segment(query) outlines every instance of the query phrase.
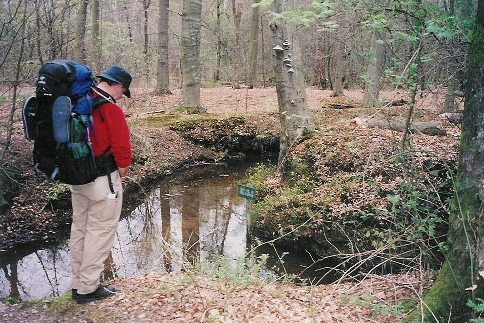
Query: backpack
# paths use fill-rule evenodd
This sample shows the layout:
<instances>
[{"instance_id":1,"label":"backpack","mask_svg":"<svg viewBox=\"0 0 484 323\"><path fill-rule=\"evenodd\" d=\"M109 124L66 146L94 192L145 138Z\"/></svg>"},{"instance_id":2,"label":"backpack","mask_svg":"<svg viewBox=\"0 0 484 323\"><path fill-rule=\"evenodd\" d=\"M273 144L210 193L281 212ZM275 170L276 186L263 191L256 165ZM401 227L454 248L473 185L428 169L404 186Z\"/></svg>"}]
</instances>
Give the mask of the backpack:
<instances>
[{"instance_id":1,"label":"backpack","mask_svg":"<svg viewBox=\"0 0 484 323\"><path fill-rule=\"evenodd\" d=\"M24 102L22 110L22 117L25 139L34 142L33 151L34 168L47 176L54 181L74 185L81 185L94 181L102 172L94 157L89 139L89 133L92 128L92 111L110 99L100 96L94 100L92 95L93 91L94 79L89 67L74 61L66 60L54 60L45 64L40 68L36 86L35 96L30 97ZM108 148L103 155L107 154Z\"/></svg>"}]
</instances>

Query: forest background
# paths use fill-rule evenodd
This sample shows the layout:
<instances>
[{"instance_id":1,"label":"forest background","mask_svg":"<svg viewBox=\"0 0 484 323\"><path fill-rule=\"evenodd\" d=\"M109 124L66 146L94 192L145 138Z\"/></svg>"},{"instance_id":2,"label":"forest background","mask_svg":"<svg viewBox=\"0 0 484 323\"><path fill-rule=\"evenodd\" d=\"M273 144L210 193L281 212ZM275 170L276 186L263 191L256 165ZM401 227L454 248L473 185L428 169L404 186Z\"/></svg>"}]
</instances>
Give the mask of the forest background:
<instances>
[{"instance_id":1,"label":"forest background","mask_svg":"<svg viewBox=\"0 0 484 323\"><path fill-rule=\"evenodd\" d=\"M9 148L15 115L18 111L22 90L34 84L41 65L54 58L68 58L88 63L96 75L111 64L118 64L127 68L133 75L133 87L145 95L169 95L171 88L181 88L180 108L192 112L203 112L204 108L200 102L200 87L210 87L230 84L234 89L278 86L279 81L276 70L277 58L276 41L275 22L282 21L285 29L283 40L294 46L293 66L304 84L331 90L334 97L342 96L344 89L360 89L364 91L362 107L378 107L387 103L379 98L380 90L408 91L408 113L401 144L402 150L408 149L410 142L409 135L414 105L420 95L431 92L442 92L445 98L439 112L445 113L458 111L466 85L467 55L475 26L478 4L472 1L345 1L334 3L327 1L206 1L160 2L142 1L19 1L1 1L0 56L0 78L2 94L11 100L11 111L1 124L2 137L0 155L0 163L4 161Z\"/></svg>"}]
</instances>

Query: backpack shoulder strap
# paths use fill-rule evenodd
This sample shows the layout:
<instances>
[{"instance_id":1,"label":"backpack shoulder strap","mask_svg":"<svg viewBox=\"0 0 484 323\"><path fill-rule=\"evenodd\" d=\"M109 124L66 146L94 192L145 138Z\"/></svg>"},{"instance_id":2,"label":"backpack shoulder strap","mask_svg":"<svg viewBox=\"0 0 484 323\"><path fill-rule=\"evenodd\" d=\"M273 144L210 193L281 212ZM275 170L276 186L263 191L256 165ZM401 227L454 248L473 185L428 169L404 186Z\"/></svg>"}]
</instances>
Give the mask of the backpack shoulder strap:
<instances>
[{"instance_id":1,"label":"backpack shoulder strap","mask_svg":"<svg viewBox=\"0 0 484 323\"><path fill-rule=\"evenodd\" d=\"M98 96L93 102L93 108L92 106L93 111L99 108L100 116L102 121L104 122L104 117L102 113L101 105L105 103L110 102L109 100L102 96Z\"/></svg>"},{"instance_id":2,"label":"backpack shoulder strap","mask_svg":"<svg viewBox=\"0 0 484 323\"><path fill-rule=\"evenodd\" d=\"M110 101L103 97L102 96L98 96L97 98L93 100L93 109L95 109L99 107L103 104L109 102L110 102Z\"/></svg>"},{"instance_id":3,"label":"backpack shoulder strap","mask_svg":"<svg viewBox=\"0 0 484 323\"><path fill-rule=\"evenodd\" d=\"M92 91L98 94L98 96L93 102L93 110L99 107L103 104L109 102L114 103L112 99L101 92L105 92L100 89L96 89L96 87L91 87ZM101 120L104 122L104 119L101 108L100 111Z\"/></svg>"}]
</instances>

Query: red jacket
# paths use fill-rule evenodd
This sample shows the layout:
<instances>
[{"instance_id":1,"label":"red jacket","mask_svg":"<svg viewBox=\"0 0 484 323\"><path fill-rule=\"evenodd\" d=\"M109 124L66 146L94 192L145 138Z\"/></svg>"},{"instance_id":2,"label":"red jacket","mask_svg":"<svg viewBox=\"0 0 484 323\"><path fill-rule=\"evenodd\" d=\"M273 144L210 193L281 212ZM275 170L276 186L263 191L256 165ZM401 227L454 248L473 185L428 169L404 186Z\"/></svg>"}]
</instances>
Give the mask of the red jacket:
<instances>
[{"instance_id":1,"label":"red jacket","mask_svg":"<svg viewBox=\"0 0 484 323\"><path fill-rule=\"evenodd\" d=\"M107 102L94 109L92 116L93 116L93 126L90 132L90 140L92 144L93 152L96 157L101 156L108 146L112 146L108 153L113 155L116 162L117 166L122 168L127 167L132 163L132 153L130 139L130 134L124 113L121 108L114 103ZM92 94L94 99L99 96L96 92Z\"/></svg>"}]
</instances>

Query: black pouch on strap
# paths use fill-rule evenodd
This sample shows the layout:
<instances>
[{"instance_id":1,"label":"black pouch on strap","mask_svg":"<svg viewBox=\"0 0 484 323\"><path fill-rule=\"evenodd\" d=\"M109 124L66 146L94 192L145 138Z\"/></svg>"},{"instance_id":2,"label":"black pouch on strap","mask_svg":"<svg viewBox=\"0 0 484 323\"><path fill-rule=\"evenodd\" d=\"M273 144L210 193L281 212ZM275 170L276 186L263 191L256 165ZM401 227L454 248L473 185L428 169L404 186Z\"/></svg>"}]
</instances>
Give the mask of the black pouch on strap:
<instances>
[{"instance_id":1,"label":"black pouch on strap","mask_svg":"<svg viewBox=\"0 0 484 323\"><path fill-rule=\"evenodd\" d=\"M58 179L64 183L74 185L81 185L89 183L95 180L100 175L89 147L87 145L89 152L86 156L77 157L73 155L72 151L66 148L59 150L58 159Z\"/></svg>"},{"instance_id":2,"label":"black pouch on strap","mask_svg":"<svg viewBox=\"0 0 484 323\"><path fill-rule=\"evenodd\" d=\"M96 164L97 167L101 175L107 175L116 170L117 170L117 166L113 155L104 153L100 156L95 158Z\"/></svg>"}]
</instances>

